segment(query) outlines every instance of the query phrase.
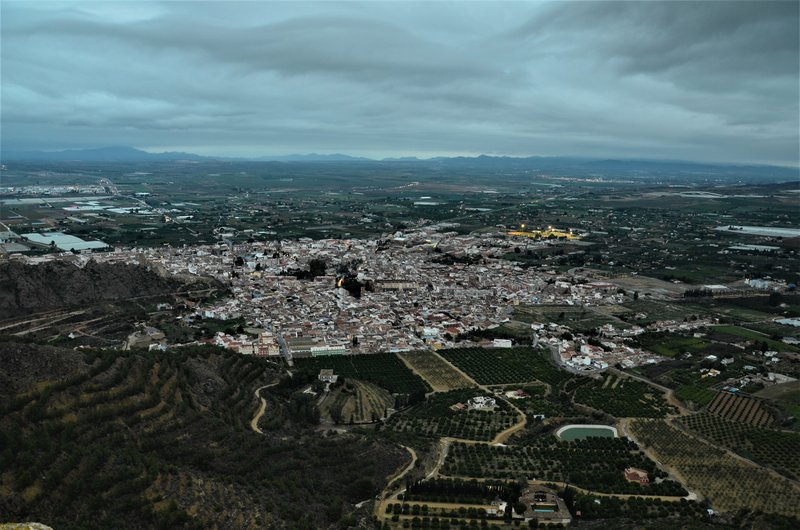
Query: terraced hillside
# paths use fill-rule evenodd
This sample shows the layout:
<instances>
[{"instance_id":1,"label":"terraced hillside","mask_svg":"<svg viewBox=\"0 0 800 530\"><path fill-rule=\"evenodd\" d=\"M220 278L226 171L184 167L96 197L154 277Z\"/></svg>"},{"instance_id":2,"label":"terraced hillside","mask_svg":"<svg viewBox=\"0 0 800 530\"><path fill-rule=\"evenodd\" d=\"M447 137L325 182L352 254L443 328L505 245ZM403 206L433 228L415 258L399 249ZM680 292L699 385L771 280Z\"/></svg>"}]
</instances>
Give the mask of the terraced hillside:
<instances>
[{"instance_id":1,"label":"terraced hillside","mask_svg":"<svg viewBox=\"0 0 800 530\"><path fill-rule=\"evenodd\" d=\"M185 348L161 353L82 353L17 343L0 343L0 371L5 379L18 378L26 366L21 357L51 369L33 374L23 391L1 389L0 402L0 522L38 520L58 529L131 528L329 528L353 510L353 504L376 495L386 477L402 464L404 456L398 449L386 448L359 435L320 436L314 432L313 415L291 414L261 437L247 426L256 408L253 390L275 380L279 370L269 362L208 347ZM271 401L294 413L303 405L287 381ZM61 357L78 366L78 370L64 371Z\"/></svg>"},{"instance_id":2,"label":"terraced hillside","mask_svg":"<svg viewBox=\"0 0 800 530\"><path fill-rule=\"evenodd\" d=\"M366 423L375 421L386 416L389 408L394 407L394 398L384 389L372 383L352 379L332 390L319 405L320 413L324 418L329 419L337 423Z\"/></svg>"}]
</instances>

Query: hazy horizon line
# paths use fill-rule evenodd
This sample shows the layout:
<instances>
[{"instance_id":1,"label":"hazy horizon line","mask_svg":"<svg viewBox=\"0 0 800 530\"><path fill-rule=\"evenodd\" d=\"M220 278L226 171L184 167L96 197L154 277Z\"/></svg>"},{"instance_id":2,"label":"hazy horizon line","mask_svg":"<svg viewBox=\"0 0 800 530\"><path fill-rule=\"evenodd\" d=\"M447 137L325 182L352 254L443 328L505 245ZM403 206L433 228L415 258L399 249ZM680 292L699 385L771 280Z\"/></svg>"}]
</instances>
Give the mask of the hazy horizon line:
<instances>
[{"instance_id":1,"label":"hazy horizon line","mask_svg":"<svg viewBox=\"0 0 800 530\"><path fill-rule=\"evenodd\" d=\"M52 154L87 151L97 151L117 149L131 149L150 155L183 154L212 159L223 159L247 161L273 157L331 157L338 156L350 158L355 162L360 160L376 162L406 159L421 161L429 161L437 159L470 158L477 158L481 157L515 159L521 160L534 158L551 159L567 159L591 161L651 162L672 163L688 163L702 165L731 166L777 167L793 169L800 169L800 159L796 163L776 162L737 162L709 161L678 158L635 157L610 155L600 156L565 154L514 154L483 152L450 152L442 154L422 153L385 154L381 155L348 152L340 150L332 151L317 150L276 152L265 154L237 155L207 154L204 149L197 150L190 147L139 147L128 145L105 145L92 147L76 147L51 149L43 148L4 148L0 145L0 157L6 152L31 154L35 153Z\"/></svg>"}]
</instances>

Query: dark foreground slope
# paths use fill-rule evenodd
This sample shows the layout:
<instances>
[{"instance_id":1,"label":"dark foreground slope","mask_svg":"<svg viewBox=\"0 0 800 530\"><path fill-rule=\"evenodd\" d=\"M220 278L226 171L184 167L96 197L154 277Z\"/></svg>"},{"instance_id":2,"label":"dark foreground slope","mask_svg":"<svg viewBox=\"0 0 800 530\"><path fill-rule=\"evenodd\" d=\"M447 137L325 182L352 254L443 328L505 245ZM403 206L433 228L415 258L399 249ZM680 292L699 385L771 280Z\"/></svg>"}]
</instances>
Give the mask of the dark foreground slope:
<instances>
[{"instance_id":1,"label":"dark foreground slope","mask_svg":"<svg viewBox=\"0 0 800 530\"><path fill-rule=\"evenodd\" d=\"M279 370L269 362L208 347L185 348L161 353L80 353L20 343L0 343L0 380L22 380L25 391L0 386L0 428L0 522L36 520L57 528L325 528L336 524L353 509L353 504L375 495L389 473L402 465L404 456L399 449L383 447L358 435L321 436L313 432L313 415L298 414L291 391L271 397L270 408L292 410L281 424L263 436L250 431L249 421L257 407L253 390L275 380ZM49 367L21 377L28 363Z\"/></svg>"},{"instance_id":2,"label":"dark foreground slope","mask_svg":"<svg viewBox=\"0 0 800 530\"><path fill-rule=\"evenodd\" d=\"M217 288L222 290L222 285L214 280L196 277L188 280L160 275L150 267L138 265L98 263L90 260L83 268L66 261L54 261L36 265L30 265L14 261L0 262L0 318L14 317L30 313L95 304L103 302L166 296L174 293Z\"/></svg>"}]
</instances>

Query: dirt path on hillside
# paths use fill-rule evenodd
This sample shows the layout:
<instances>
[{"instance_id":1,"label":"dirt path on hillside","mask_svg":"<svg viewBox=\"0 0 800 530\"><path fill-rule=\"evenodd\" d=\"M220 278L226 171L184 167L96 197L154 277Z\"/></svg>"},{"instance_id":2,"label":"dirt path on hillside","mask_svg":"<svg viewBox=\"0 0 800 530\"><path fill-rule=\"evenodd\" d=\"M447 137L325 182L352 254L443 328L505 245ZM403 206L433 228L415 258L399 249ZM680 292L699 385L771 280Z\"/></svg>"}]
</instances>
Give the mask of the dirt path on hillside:
<instances>
[{"instance_id":1,"label":"dirt path on hillside","mask_svg":"<svg viewBox=\"0 0 800 530\"><path fill-rule=\"evenodd\" d=\"M508 400L502 400L516 411L520 419L516 424L504 430L496 435L494 439L489 443L496 444L505 443L512 435L526 427L527 423L527 418L522 410Z\"/></svg>"},{"instance_id":2,"label":"dirt path on hillside","mask_svg":"<svg viewBox=\"0 0 800 530\"><path fill-rule=\"evenodd\" d=\"M381 492L378 494L373 512L376 516L381 517L385 512L385 506L399 495L405 491L405 487L390 495L389 491L392 485L407 475L415 466L418 458L416 452L410 446L400 445L410 453L411 460L406 466L394 474Z\"/></svg>"},{"instance_id":3,"label":"dirt path on hillside","mask_svg":"<svg viewBox=\"0 0 800 530\"><path fill-rule=\"evenodd\" d=\"M258 410L252 419L250 425L252 430L258 434L264 435L264 433L258 426L259 421L266 411L267 403L266 399L260 396L261 390L275 386L279 383L276 382L257 388L254 393L255 397L260 400L260 405Z\"/></svg>"}]
</instances>

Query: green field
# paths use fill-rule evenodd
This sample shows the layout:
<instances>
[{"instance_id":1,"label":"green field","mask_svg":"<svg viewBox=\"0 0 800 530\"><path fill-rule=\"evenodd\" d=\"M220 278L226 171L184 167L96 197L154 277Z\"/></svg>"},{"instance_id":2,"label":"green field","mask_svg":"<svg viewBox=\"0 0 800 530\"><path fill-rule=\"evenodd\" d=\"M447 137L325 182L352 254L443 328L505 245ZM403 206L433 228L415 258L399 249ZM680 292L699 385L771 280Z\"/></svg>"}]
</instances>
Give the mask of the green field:
<instances>
[{"instance_id":1,"label":"green field","mask_svg":"<svg viewBox=\"0 0 800 530\"><path fill-rule=\"evenodd\" d=\"M409 370L401 360L393 353L382 353L378 354L327 356L295 359L295 363L298 369L316 374L323 369L333 369L335 374L348 378L364 380L374 383L392 393L407 394L419 398L431 389L421 378Z\"/></svg>"},{"instance_id":2,"label":"green field","mask_svg":"<svg viewBox=\"0 0 800 530\"><path fill-rule=\"evenodd\" d=\"M499 385L523 383L539 381L555 386L559 385L573 376L559 369L547 358L547 354L542 350L530 348L514 348L510 349L492 348L457 348L438 351L438 353L465 372L477 382L486 385Z\"/></svg>"},{"instance_id":3,"label":"green field","mask_svg":"<svg viewBox=\"0 0 800 530\"><path fill-rule=\"evenodd\" d=\"M708 388L696 385L681 385L675 389L675 394L680 400L694 403L699 406L703 406L708 404L714 399L716 392Z\"/></svg>"},{"instance_id":4,"label":"green field","mask_svg":"<svg viewBox=\"0 0 800 530\"><path fill-rule=\"evenodd\" d=\"M629 311L628 316L631 320L637 314L645 314L643 319L632 320L640 325L648 324L656 321L671 320L680 321L693 315L699 316L703 316L703 312L698 312L696 308L685 303L670 303L662 301L652 300L643 300L641 298L635 301L626 302L623 307Z\"/></svg>"},{"instance_id":5,"label":"green field","mask_svg":"<svg viewBox=\"0 0 800 530\"><path fill-rule=\"evenodd\" d=\"M588 309L580 307L565 305L520 306L514 307L513 319L526 323L555 323L567 326L576 331L581 332L589 331L606 324L611 324L618 328L626 328L630 325L615 317Z\"/></svg>"},{"instance_id":6,"label":"green field","mask_svg":"<svg viewBox=\"0 0 800 530\"><path fill-rule=\"evenodd\" d=\"M770 349L774 349L780 351L798 351L798 348L773 339L769 336L762 333L738 326L715 326L711 328L714 333L725 335L729 335L735 337L739 337L761 343L765 343Z\"/></svg>"},{"instance_id":7,"label":"green field","mask_svg":"<svg viewBox=\"0 0 800 530\"><path fill-rule=\"evenodd\" d=\"M663 356L673 358L687 352L694 354L703 352L711 345L710 341L700 338L683 336L670 333L646 333L638 337L638 342L644 349Z\"/></svg>"},{"instance_id":8,"label":"green field","mask_svg":"<svg viewBox=\"0 0 800 530\"><path fill-rule=\"evenodd\" d=\"M674 408L665 401L660 391L642 382L630 379L623 379L610 375L602 382L592 380L577 388L574 399L576 403L580 403L605 412L615 417L645 417L652 418L663 417L668 414L674 412Z\"/></svg>"}]
</instances>

